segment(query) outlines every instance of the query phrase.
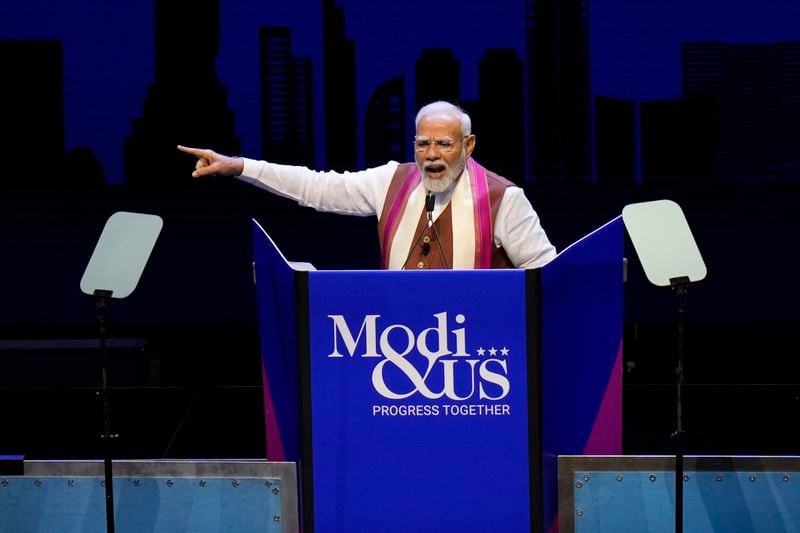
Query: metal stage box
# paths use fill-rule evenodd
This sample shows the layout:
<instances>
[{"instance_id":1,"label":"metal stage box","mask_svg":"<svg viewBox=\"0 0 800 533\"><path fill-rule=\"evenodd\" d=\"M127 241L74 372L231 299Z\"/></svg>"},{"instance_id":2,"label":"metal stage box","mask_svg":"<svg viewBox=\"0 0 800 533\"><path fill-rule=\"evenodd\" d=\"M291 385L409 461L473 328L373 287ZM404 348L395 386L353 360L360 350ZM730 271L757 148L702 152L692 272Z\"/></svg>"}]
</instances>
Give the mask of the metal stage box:
<instances>
[{"instance_id":1,"label":"metal stage box","mask_svg":"<svg viewBox=\"0 0 800 533\"><path fill-rule=\"evenodd\" d=\"M113 477L116 531L176 532L181 531L298 532L296 468L294 463L241 460L122 461L113 462ZM0 532L46 532L63 531L106 532L105 493L103 478L103 461L24 461L24 475L0 475Z\"/></svg>"},{"instance_id":2,"label":"metal stage box","mask_svg":"<svg viewBox=\"0 0 800 533\"><path fill-rule=\"evenodd\" d=\"M558 461L559 481L559 513L561 533L646 532L674 532L675 456L561 456ZM693 533L706 532L787 532L800 531L800 457L772 456L684 456L684 531Z\"/></svg>"}]
</instances>

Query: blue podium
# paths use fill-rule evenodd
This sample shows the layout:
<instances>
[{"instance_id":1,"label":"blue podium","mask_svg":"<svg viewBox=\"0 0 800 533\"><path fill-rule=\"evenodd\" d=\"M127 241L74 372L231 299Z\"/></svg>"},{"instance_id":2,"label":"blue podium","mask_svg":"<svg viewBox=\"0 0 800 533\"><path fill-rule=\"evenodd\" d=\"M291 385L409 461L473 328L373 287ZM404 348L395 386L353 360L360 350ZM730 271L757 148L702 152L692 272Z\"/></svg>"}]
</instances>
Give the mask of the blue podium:
<instances>
[{"instance_id":1,"label":"blue podium","mask_svg":"<svg viewBox=\"0 0 800 533\"><path fill-rule=\"evenodd\" d=\"M621 364L623 256L623 225L619 216L566 249L545 268L534 270L441 271L317 271L287 261L258 222L253 222L255 270L262 357L268 460L297 462L302 531L383 532L557 531L558 527L557 455L621 454Z\"/></svg>"}]
</instances>

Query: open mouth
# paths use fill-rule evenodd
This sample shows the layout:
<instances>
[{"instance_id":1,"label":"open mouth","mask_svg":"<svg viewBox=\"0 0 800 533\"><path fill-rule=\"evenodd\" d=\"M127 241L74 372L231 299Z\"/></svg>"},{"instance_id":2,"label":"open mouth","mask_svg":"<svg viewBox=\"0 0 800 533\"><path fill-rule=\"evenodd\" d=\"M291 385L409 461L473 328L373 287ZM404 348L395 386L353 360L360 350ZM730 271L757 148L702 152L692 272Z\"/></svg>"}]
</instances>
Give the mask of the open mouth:
<instances>
[{"instance_id":1,"label":"open mouth","mask_svg":"<svg viewBox=\"0 0 800 533\"><path fill-rule=\"evenodd\" d=\"M428 177L434 179L439 179L444 177L447 169L445 165L436 164L433 164L425 166L425 172Z\"/></svg>"}]
</instances>

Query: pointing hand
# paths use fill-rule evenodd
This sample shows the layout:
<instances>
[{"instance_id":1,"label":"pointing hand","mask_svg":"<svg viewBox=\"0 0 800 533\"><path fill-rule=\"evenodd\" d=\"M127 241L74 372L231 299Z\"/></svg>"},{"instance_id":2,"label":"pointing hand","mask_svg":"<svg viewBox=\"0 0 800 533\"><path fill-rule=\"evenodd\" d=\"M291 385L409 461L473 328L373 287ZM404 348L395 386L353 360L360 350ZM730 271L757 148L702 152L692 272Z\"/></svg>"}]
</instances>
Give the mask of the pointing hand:
<instances>
[{"instance_id":1,"label":"pointing hand","mask_svg":"<svg viewBox=\"0 0 800 533\"><path fill-rule=\"evenodd\" d=\"M194 156L197 158L195 170L191 175L196 178L213 175L226 176L240 175L242 173L244 164L242 158L226 156L215 152L209 149L201 149L181 146L177 145L178 150Z\"/></svg>"}]
</instances>

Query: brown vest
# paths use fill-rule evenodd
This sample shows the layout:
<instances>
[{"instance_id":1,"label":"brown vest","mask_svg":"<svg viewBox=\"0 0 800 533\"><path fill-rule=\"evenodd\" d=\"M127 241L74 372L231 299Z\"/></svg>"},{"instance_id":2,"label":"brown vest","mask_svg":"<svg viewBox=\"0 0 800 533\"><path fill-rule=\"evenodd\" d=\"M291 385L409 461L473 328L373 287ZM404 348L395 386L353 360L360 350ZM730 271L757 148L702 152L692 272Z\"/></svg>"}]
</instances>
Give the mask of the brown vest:
<instances>
[{"instance_id":1,"label":"brown vest","mask_svg":"<svg viewBox=\"0 0 800 533\"><path fill-rule=\"evenodd\" d=\"M421 210L413 242L403 269L437 269L452 268L453 259L452 207L448 204L435 222L433 227L427 227L427 214L424 208ZM389 212L404 182L417 166L414 162L399 165L391 181L384 200L383 208L378 224L378 231L381 250L384 249L384 232ZM494 173L486 170L493 228L499 206L506 188L514 185L512 182ZM491 268L513 268L513 265L502 247L493 247Z\"/></svg>"}]
</instances>

